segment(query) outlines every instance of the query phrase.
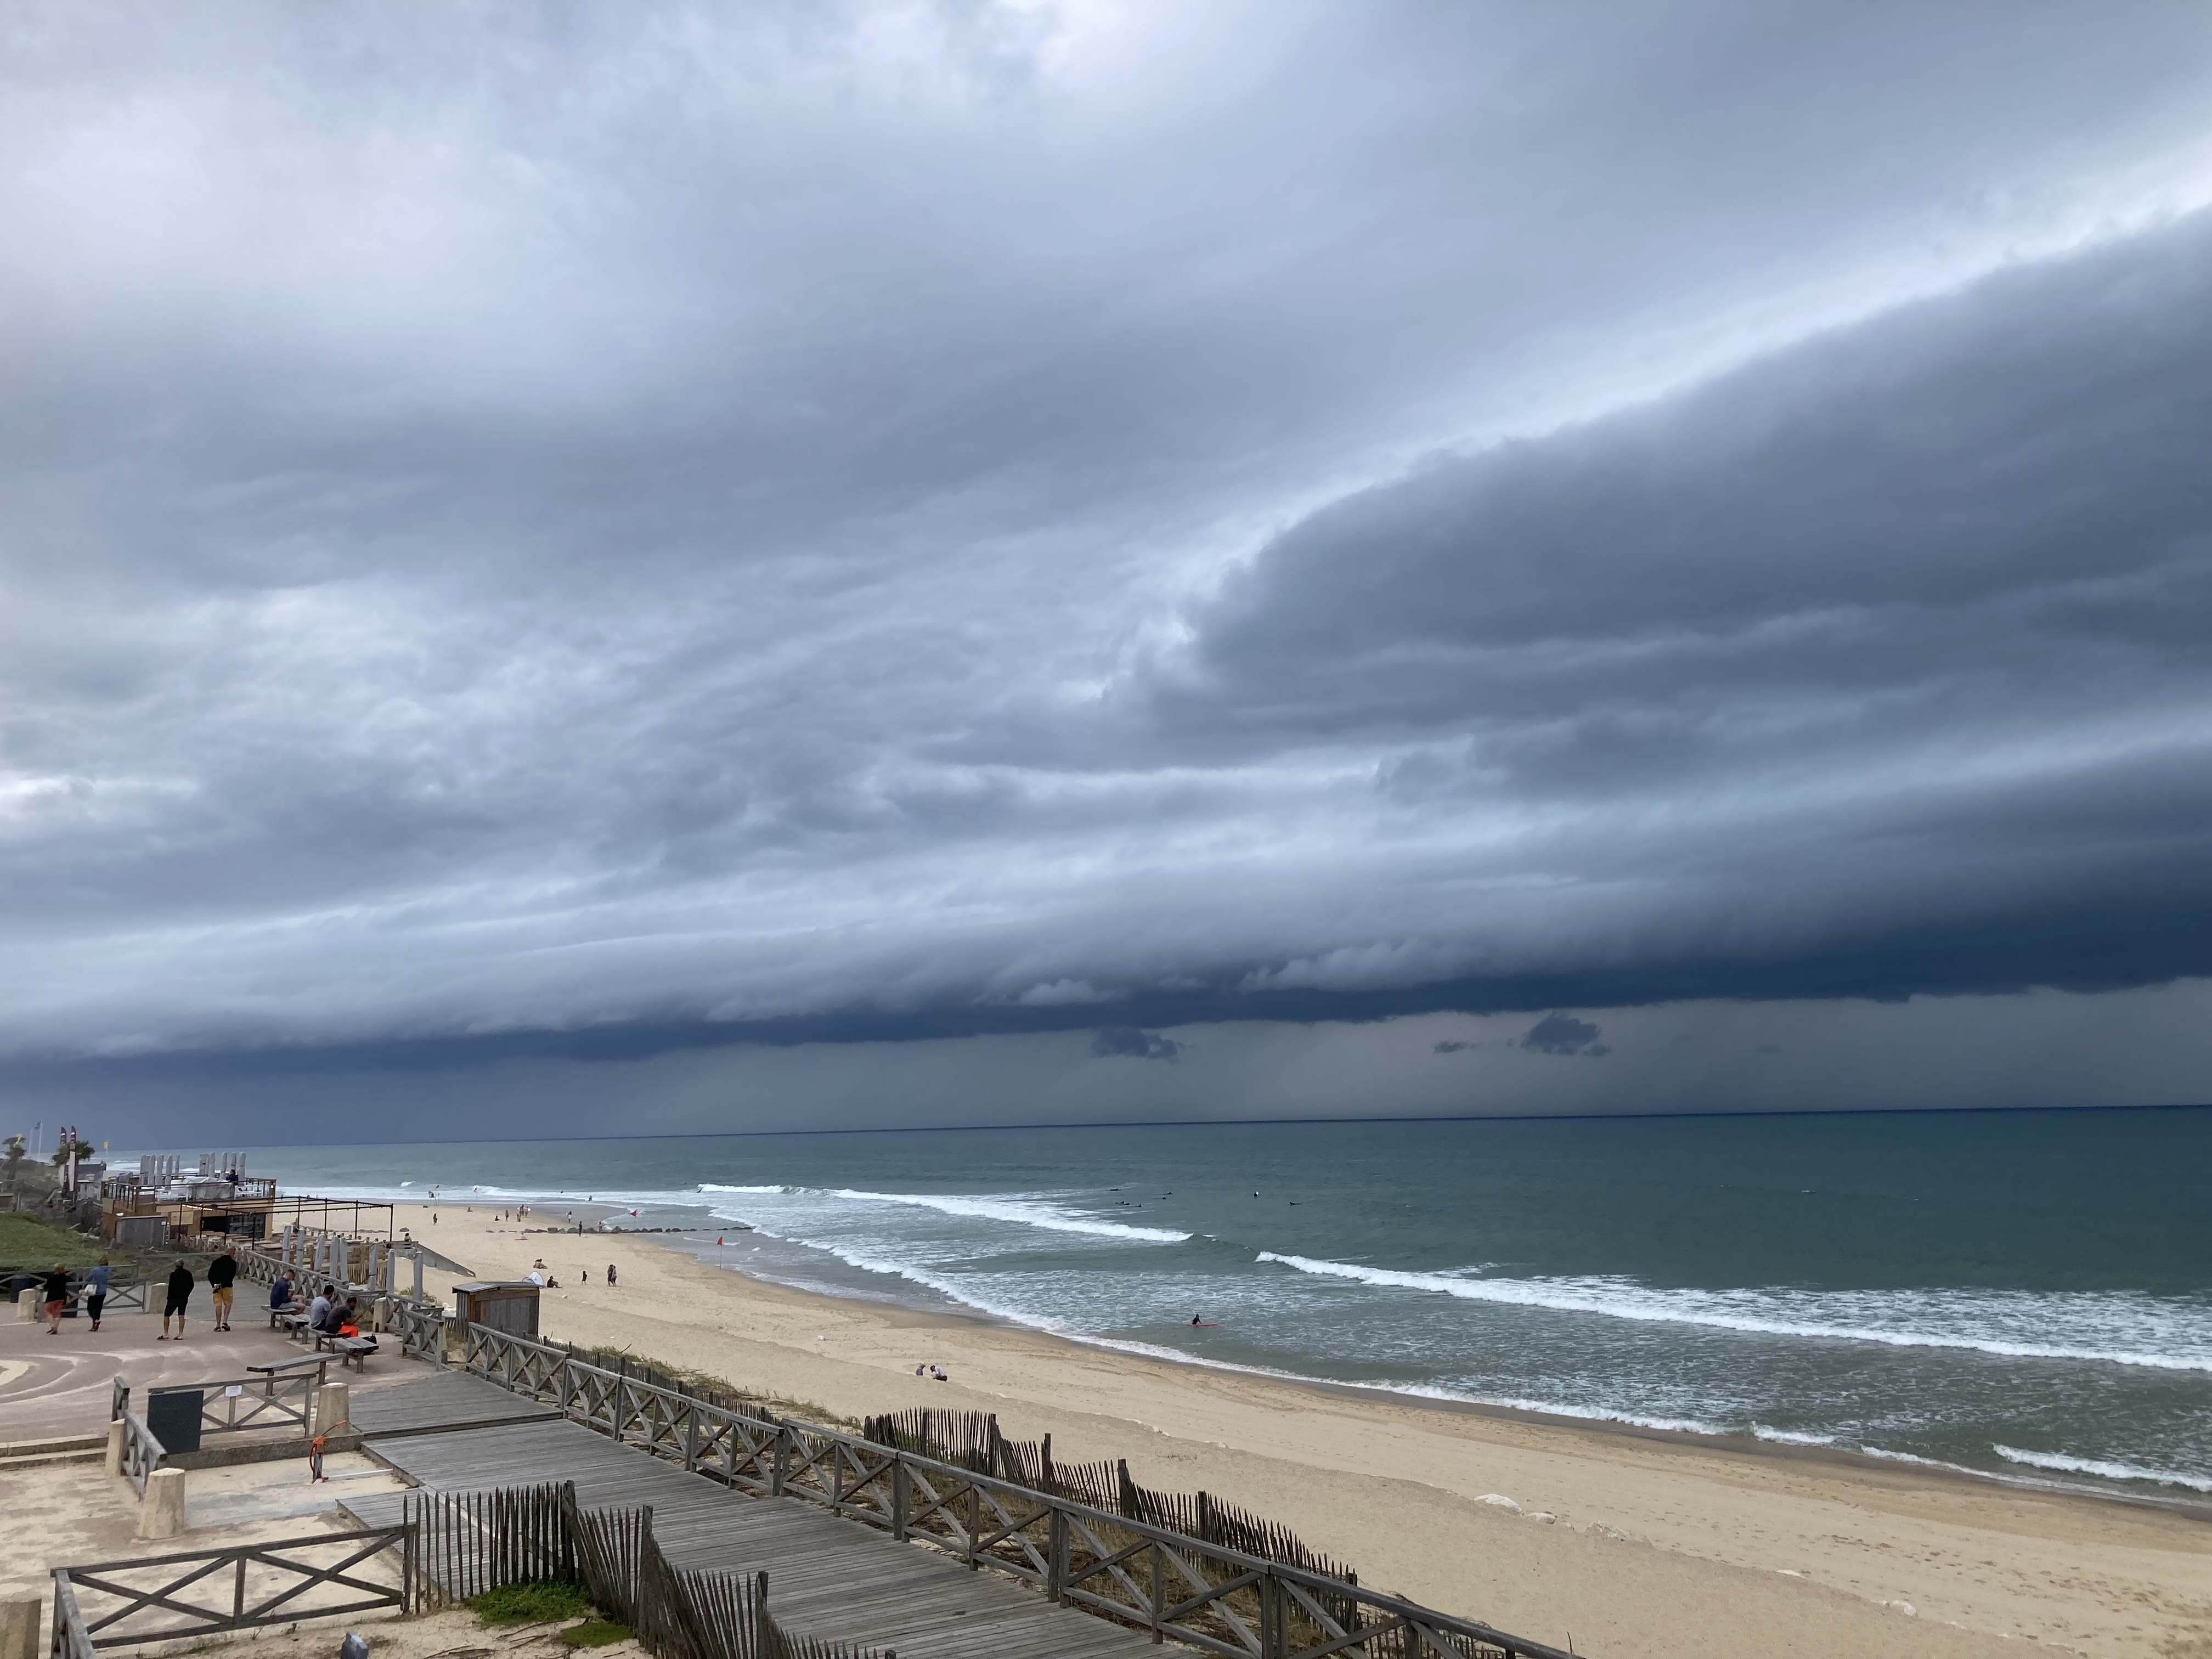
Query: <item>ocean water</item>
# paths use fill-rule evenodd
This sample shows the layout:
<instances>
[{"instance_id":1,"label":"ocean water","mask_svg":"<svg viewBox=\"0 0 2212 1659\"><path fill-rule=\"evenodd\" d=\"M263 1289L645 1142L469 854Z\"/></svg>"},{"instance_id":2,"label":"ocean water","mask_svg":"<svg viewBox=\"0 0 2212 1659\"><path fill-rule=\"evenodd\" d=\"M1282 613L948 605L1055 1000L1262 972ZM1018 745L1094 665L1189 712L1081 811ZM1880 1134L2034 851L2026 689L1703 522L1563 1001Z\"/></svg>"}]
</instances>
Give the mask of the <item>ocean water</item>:
<instances>
[{"instance_id":1,"label":"ocean water","mask_svg":"<svg viewBox=\"0 0 2212 1659\"><path fill-rule=\"evenodd\" d=\"M671 1242L738 1271L812 1291L984 1313L1088 1340L1213 1364L1652 1425L1824 1444L2010 1475L2193 1498L2212 1489L2212 1109L1036 1128L266 1149L252 1164L295 1191L464 1202L531 1198L542 1212L690 1230Z\"/></svg>"}]
</instances>

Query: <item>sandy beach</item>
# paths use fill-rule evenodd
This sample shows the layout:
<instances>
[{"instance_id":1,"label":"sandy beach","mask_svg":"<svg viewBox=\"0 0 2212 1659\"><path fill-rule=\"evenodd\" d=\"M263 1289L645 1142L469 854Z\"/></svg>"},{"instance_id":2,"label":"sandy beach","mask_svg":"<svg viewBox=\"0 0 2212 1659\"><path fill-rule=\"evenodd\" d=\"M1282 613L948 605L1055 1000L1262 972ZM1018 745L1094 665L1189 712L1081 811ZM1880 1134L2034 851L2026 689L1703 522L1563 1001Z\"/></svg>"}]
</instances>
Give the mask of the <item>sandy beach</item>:
<instances>
[{"instance_id":1,"label":"sandy beach","mask_svg":"<svg viewBox=\"0 0 2212 1659\"><path fill-rule=\"evenodd\" d=\"M2018 1487L1905 1464L1462 1409L1378 1393L1327 1389L1090 1347L1005 1324L796 1291L700 1261L647 1236L550 1235L500 1220L494 1206L403 1206L397 1220L483 1277L517 1278L541 1256L559 1283L543 1304L547 1335L608 1346L848 1418L922 1404L996 1413L1010 1437L1049 1434L1066 1461L1125 1456L1140 1483L1174 1490L1206 1490L1278 1519L1376 1586L1590 1655L2017 1653L2021 1641L2085 1653L2212 1659L2212 1522L2190 1514ZM915 1377L922 1362L943 1366L948 1383ZM619 1289L603 1283L607 1263L619 1266Z\"/></svg>"}]
</instances>

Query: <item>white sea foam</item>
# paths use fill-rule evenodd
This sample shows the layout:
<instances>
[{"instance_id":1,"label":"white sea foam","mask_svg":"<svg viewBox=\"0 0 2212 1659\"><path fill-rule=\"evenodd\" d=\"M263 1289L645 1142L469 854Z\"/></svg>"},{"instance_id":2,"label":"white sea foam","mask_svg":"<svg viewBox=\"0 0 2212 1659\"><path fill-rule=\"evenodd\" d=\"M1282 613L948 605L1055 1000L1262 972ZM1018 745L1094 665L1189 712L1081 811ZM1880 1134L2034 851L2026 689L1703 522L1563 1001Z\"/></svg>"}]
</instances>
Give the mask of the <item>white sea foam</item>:
<instances>
[{"instance_id":1,"label":"white sea foam","mask_svg":"<svg viewBox=\"0 0 2212 1659\"><path fill-rule=\"evenodd\" d=\"M1759 1439L1783 1444L1819 1446L1832 1446L1839 1443L1837 1437L1832 1435L1781 1430L1754 1423L1752 1426L1752 1433Z\"/></svg>"},{"instance_id":2,"label":"white sea foam","mask_svg":"<svg viewBox=\"0 0 2212 1659\"><path fill-rule=\"evenodd\" d=\"M2134 1293L2040 1293L1972 1291L1808 1291L1779 1288L1710 1291L1652 1287L1626 1277L1484 1278L1468 1272L1414 1272L1262 1251L1256 1260L1289 1267L1303 1273L1378 1286L1440 1293L1465 1300L1753 1334L1858 1341L1901 1347L1966 1350L2009 1358L2096 1361L2169 1370L2212 1372L2212 1310L2199 1299L2172 1303ZM2073 1342L2048 1340L2053 1331L2075 1334Z\"/></svg>"},{"instance_id":3,"label":"white sea foam","mask_svg":"<svg viewBox=\"0 0 2212 1659\"><path fill-rule=\"evenodd\" d=\"M1057 1231L1147 1243L1181 1243L1191 1239L1191 1233L1102 1220L1037 1200L938 1194L881 1193L859 1189L831 1188L829 1195L852 1201L887 1203L926 1207L952 1216L1001 1221Z\"/></svg>"},{"instance_id":4,"label":"white sea foam","mask_svg":"<svg viewBox=\"0 0 2212 1659\"><path fill-rule=\"evenodd\" d=\"M2063 1454L2039 1452L1996 1444L1992 1449L2007 1462L2052 1472L2086 1474L2110 1480L2142 1482L2179 1486L2203 1492L2212 1492L2212 1477L2148 1468L2115 1460L2076 1457Z\"/></svg>"}]
</instances>

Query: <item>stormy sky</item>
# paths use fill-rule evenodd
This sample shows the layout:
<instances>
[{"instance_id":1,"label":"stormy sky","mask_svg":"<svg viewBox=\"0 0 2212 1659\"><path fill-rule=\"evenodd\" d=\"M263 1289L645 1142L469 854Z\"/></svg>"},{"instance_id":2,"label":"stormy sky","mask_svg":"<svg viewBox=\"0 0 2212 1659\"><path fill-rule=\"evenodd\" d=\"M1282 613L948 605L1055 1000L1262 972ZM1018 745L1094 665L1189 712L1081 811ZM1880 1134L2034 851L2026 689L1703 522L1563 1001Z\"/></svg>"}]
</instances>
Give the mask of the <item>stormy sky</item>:
<instances>
[{"instance_id":1,"label":"stormy sky","mask_svg":"<svg viewBox=\"0 0 2212 1659\"><path fill-rule=\"evenodd\" d=\"M577 7L11 6L0 30L0 1116L91 1112L181 1133L228 1103L331 1098L458 1127L591 1124L617 1094L672 1128L1093 1115L2129 1103L2212 1096L2212 17L2203 6L1928 6L950 3Z\"/></svg>"}]
</instances>

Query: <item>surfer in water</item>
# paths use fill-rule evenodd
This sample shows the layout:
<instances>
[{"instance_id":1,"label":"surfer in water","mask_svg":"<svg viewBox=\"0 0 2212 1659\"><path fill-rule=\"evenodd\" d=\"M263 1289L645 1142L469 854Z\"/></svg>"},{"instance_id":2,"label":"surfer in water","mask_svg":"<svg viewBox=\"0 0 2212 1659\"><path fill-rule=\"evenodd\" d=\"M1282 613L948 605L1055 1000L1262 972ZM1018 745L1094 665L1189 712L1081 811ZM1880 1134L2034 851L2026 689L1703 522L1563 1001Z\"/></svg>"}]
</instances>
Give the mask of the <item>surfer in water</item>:
<instances>
[{"instance_id":1,"label":"surfer in water","mask_svg":"<svg viewBox=\"0 0 2212 1659\"><path fill-rule=\"evenodd\" d=\"M1218 1322L1211 1322L1206 1321L1200 1316L1194 1314L1189 1324L1193 1328L1212 1328L1218 1325Z\"/></svg>"}]
</instances>

